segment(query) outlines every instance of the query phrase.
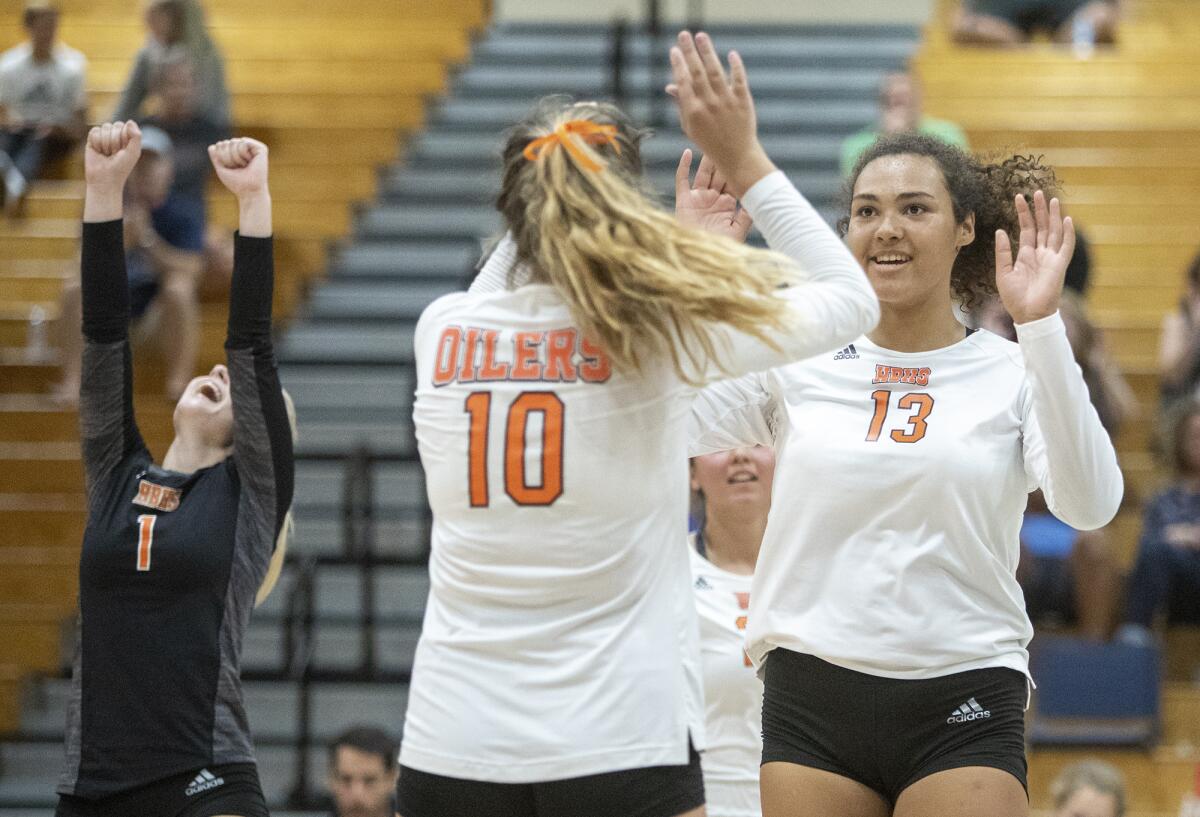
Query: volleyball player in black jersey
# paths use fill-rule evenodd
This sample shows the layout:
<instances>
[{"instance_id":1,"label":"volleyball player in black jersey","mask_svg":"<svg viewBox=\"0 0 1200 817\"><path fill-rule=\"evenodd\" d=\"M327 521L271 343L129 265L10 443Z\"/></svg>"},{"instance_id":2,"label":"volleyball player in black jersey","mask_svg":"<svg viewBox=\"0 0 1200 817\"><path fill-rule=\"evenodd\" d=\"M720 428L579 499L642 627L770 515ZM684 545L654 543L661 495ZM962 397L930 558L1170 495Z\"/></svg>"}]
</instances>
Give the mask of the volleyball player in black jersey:
<instances>
[{"instance_id":1,"label":"volleyball player in black jersey","mask_svg":"<svg viewBox=\"0 0 1200 817\"><path fill-rule=\"evenodd\" d=\"M282 555L294 482L293 441L285 396L279 383L270 337L273 263L266 146L248 139L229 140L209 148L219 179L238 197L240 218L226 342L228 364L190 382L174 411L175 438L160 467L154 463L135 425L128 326L129 308L123 248L122 192L140 153L140 131L132 121L93 128L87 139L82 265L84 355L80 415L89 511L80 564L80 626L67 728L66 767L59 784L58 817L266 817L239 680L241 642L258 593L268 590Z\"/></svg>"}]
</instances>

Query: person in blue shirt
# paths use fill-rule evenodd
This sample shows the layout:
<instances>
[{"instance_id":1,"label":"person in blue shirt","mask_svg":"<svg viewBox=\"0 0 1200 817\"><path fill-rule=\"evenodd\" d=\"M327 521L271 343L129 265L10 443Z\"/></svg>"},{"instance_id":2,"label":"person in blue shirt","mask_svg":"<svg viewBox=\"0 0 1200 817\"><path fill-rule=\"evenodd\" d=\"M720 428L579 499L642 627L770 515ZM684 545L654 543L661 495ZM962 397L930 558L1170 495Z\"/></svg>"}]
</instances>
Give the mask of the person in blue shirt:
<instances>
[{"instance_id":1,"label":"person in blue shirt","mask_svg":"<svg viewBox=\"0 0 1200 817\"><path fill-rule=\"evenodd\" d=\"M1190 402L1180 409L1171 428L1169 453L1175 473L1174 482L1153 497L1146 507L1137 559L1128 583L1125 622L1120 634L1124 640L1145 640L1158 614L1164 614L1168 623L1200 624L1200 402Z\"/></svg>"}]
</instances>

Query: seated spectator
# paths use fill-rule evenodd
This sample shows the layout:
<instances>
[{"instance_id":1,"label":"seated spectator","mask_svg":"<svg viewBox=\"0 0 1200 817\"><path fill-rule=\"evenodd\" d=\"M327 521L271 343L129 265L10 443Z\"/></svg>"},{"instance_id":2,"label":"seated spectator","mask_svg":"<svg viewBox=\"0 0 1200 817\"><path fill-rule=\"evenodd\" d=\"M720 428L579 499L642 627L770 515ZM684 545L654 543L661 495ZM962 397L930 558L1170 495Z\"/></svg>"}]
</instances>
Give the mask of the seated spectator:
<instances>
[{"instance_id":1,"label":"seated spectator","mask_svg":"<svg viewBox=\"0 0 1200 817\"><path fill-rule=\"evenodd\" d=\"M1047 32L1056 42L1067 43L1083 38L1087 47L1095 43L1110 44L1115 42L1115 32L1119 16L1116 0L964 0L954 22L952 36L959 44L1001 46L1010 46L1027 42L1037 32Z\"/></svg>"},{"instance_id":2,"label":"seated spectator","mask_svg":"<svg viewBox=\"0 0 1200 817\"><path fill-rule=\"evenodd\" d=\"M156 102L156 114L139 120L140 125L162 129L170 138L173 146L174 178L168 198L160 209L160 218L165 212L184 226L192 237L189 243L198 243L205 248L205 279L209 269L207 259L220 248L210 247L206 219L206 195L211 166L207 151L208 146L228 137L229 129L225 124L208 119L198 107L199 101L193 64L186 58L181 56L157 66L151 85ZM227 280L217 281L217 290L227 290ZM226 278L223 268L214 271L218 279ZM222 231L226 238L229 231Z\"/></svg>"},{"instance_id":3,"label":"seated spectator","mask_svg":"<svg viewBox=\"0 0 1200 817\"><path fill-rule=\"evenodd\" d=\"M398 757L399 743L385 731L371 726L356 726L339 735L329 746L328 788L335 805L331 817L394 817L394 794L399 774Z\"/></svg>"},{"instance_id":4,"label":"seated spectator","mask_svg":"<svg viewBox=\"0 0 1200 817\"><path fill-rule=\"evenodd\" d=\"M1054 806L1052 817L1124 817L1126 805L1124 781L1119 771L1108 763L1096 760L1086 760L1071 765L1062 771L1051 785L1051 794Z\"/></svg>"},{"instance_id":5,"label":"seated spectator","mask_svg":"<svg viewBox=\"0 0 1200 817\"><path fill-rule=\"evenodd\" d=\"M0 174L3 178L4 207L8 215L16 214L31 182L38 178L46 162L64 155L81 140L86 130L87 101L85 87L86 60L80 52L56 41L59 18L59 8L47 0L30 0L25 6L22 22L30 40L0 54Z\"/></svg>"},{"instance_id":6,"label":"seated spectator","mask_svg":"<svg viewBox=\"0 0 1200 817\"><path fill-rule=\"evenodd\" d=\"M1032 493L1021 530L1021 558L1016 575L1025 595L1027 611L1034 624L1076 624L1084 637L1102 641L1109 637L1115 618L1120 571L1105 531L1076 531L1051 514L1040 491ZM1063 294L1060 309L1071 347L1103 426L1115 437L1123 423L1138 413L1136 397L1104 347L1099 330L1088 319L1081 299L1069 290ZM1012 321L997 298L990 299L973 313L978 326L1015 341Z\"/></svg>"},{"instance_id":7,"label":"seated spectator","mask_svg":"<svg viewBox=\"0 0 1200 817\"><path fill-rule=\"evenodd\" d=\"M1080 225L1075 225L1076 240L1075 249L1066 271L1064 282L1064 288L1071 291L1080 296L1086 296L1090 282L1091 262L1090 243Z\"/></svg>"},{"instance_id":8,"label":"seated spectator","mask_svg":"<svg viewBox=\"0 0 1200 817\"><path fill-rule=\"evenodd\" d=\"M1162 405L1164 409L1177 400L1189 400L1195 398L1200 377L1200 253L1191 262L1186 271L1186 291L1175 310L1164 316L1160 338L1159 359L1159 375Z\"/></svg>"},{"instance_id":9,"label":"seated spectator","mask_svg":"<svg viewBox=\"0 0 1200 817\"><path fill-rule=\"evenodd\" d=\"M136 322L137 341L150 340L166 359L166 397L174 403L189 381L195 368L199 334L197 289L203 256L203 236L186 220L162 206L167 202L173 176L172 146L168 135L155 127L142 128L142 155L127 184L124 220L127 270L130 289L131 316ZM77 283L64 288L60 324L64 329L59 340L64 353L64 376L54 396L62 404L76 404L80 382L81 340L78 329L81 305Z\"/></svg>"},{"instance_id":10,"label":"seated spectator","mask_svg":"<svg viewBox=\"0 0 1200 817\"><path fill-rule=\"evenodd\" d=\"M965 150L969 148L967 137L961 128L955 123L923 115L920 86L917 80L908 72L898 72L886 75L881 83L879 95L879 119L875 127L862 130L844 140L841 149L840 165L843 176L849 176L859 158L881 135L911 131L915 131L928 135Z\"/></svg>"},{"instance_id":11,"label":"seated spectator","mask_svg":"<svg viewBox=\"0 0 1200 817\"><path fill-rule=\"evenodd\" d=\"M137 119L143 104L151 93L151 84L157 70L166 63L185 60L192 64L198 97L194 107L198 115L205 120L227 128L230 121L230 103L222 56L208 33L202 9L196 0L151 0L146 9L145 20L149 33L146 43L136 55L134 67L126 83L113 116L115 120Z\"/></svg>"},{"instance_id":12,"label":"seated spectator","mask_svg":"<svg viewBox=\"0 0 1200 817\"><path fill-rule=\"evenodd\" d=\"M1155 618L1164 613L1168 623L1200 624L1200 402L1193 402L1177 407L1170 429L1171 448L1169 452L1174 472L1174 482L1154 497L1145 509L1138 555L1128 583L1125 623L1119 635L1125 640L1136 643L1148 641Z\"/></svg>"}]
</instances>

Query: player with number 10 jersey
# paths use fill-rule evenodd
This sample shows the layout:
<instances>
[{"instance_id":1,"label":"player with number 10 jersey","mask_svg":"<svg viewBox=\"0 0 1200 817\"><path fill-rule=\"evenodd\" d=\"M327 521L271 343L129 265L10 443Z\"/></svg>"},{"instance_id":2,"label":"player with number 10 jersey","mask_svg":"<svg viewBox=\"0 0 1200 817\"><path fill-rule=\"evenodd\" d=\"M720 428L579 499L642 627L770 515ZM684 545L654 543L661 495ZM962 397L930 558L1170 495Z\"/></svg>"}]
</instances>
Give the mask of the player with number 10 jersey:
<instances>
[{"instance_id":1,"label":"player with number 10 jersey","mask_svg":"<svg viewBox=\"0 0 1200 817\"><path fill-rule=\"evenodd\" d=\"M486 791L496 813L688 814L703 802L702 790L682 794L657 810L624 811L602 793L591 804L563 806L543 784L650 767L685 767L704 741L688 557L682 547L688 497L685 425L693 386L725 374L753 371L832 348L873 324L877 305L861 271L832 232L757 147L748 93L734 104L729 88L694 137L720 167L723 145L709 133L740 130L748 135L732 149L760 159L731 184L779 254L750 249L682 227L635 189L640 135L617 109L594 103L546 106L515 131L505 151L505 178L500 203L511 233L492 256L472 292L447 295L428 307L416 329L417 392L414 418L434 521L430 565L431 591L415 664L401 757L399 812L406 817L467 813L468 781L501 785ZM528 809L496 804L528 795Z\"/></svg>"}]
</instances>

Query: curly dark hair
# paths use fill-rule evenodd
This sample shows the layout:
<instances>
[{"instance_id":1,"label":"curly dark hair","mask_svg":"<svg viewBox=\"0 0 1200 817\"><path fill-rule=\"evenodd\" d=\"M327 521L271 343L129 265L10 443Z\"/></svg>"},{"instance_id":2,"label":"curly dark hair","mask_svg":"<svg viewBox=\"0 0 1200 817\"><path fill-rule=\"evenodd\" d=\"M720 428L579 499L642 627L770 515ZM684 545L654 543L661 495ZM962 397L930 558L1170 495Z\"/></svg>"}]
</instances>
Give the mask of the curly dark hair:
<instances>
[{"instance_id":1,"label":"curly dark hair","mask_svg":"<svg viewBox=\"0 0 1200 817\"><path fill-rule=\"evenodd\" d=\"M859 159L848 179L844 195L847 214L838 221L839 232L844 236L848 228L850 204L854 188L863 169L876 159L893 155L916 155L930 158L938 165L951 198L955 220L960 224L973 212L975 219L975 240L960 251L951 271L951 290L968 310L978 305L987 297L996 293L994 259L995 231L1000 228L1007 232L1015 245L1019 227L1013 200L1018 193L1024 195L1031 201L1033 192L1041 188L1048 197L1058 194L1058 182L1053 168L1042 164L1041 157L1015 155L996 162L990 162L926 135L908 132L881 136Z\"/></svg>"}]
</instances>

